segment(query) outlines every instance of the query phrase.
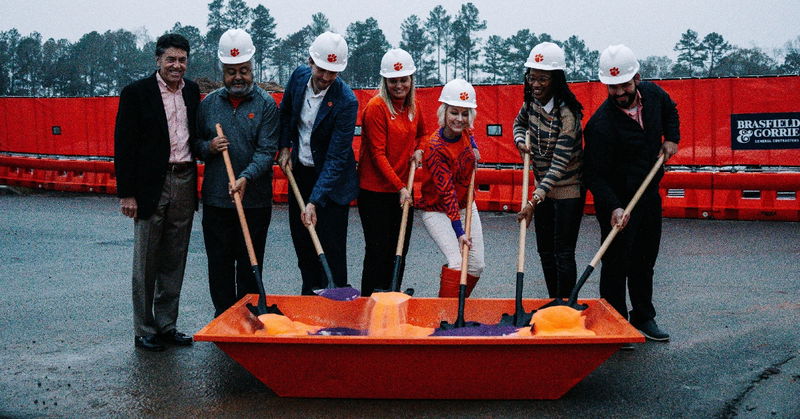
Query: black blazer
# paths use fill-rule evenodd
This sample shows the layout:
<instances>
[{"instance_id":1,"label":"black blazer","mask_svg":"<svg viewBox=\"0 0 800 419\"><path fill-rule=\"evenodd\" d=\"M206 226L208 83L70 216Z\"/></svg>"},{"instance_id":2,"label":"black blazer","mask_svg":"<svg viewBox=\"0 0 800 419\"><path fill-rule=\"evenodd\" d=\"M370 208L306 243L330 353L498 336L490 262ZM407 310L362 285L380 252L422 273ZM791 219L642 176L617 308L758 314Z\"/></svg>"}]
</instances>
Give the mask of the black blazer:
<instances>
[{"instance_id":1,"label":"black blazer","mask_svg":"<svg viewBox=\"0 0 800 419\"><path fill-rule=\"evenodd\" d=\"M117 184L117 193L120 198L135 197L137 202L137 214L139 219L147 219L153 214L158 203L167 171L170 152L170 145L167 121L155 72L151 76L132 83L121 91L115 129L115 168ZM199 85L185 78L185 84L182 93L187 109L187 117L189 126L190 142L197 135L196 124L197 109L200 101ZM197 207L197 197L195 193L195 207ZM193 169L196 173L196 164Z\"/></svg>"},{"instance_id":2,"label":"black blazer","mask_svg":"<svg viewBox=\"0 0 800 419\"><path fill-rule=\"evenodd\" d=\"M610 214L615 208L624 208L633 196L657 159L662 145L662 140L678 143L680 139L679 118L676 104L664 90L654 83L642 81L637 88L641 94L643 107L643 128L631 118L625 114L609 99L602 103L585 127L584 182L594 196L596 210L602 214ZM663 175L662 167L645 192L645 196L657 196L659 182Z\"/></svg>"}]
</instances>

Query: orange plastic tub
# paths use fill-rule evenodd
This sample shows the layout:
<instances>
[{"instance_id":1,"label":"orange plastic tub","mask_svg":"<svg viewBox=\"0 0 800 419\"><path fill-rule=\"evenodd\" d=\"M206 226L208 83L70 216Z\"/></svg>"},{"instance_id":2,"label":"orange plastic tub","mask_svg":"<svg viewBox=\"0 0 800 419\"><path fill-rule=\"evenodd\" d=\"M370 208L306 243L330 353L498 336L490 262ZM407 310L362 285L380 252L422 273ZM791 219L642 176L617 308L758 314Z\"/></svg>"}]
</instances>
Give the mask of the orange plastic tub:
<instances>
[{"instance_id":1,"label":"orange plastic tub","mask_svg":"<svg viewBox=\"0 0 800 419\"><path fill-rule=\"evenodd\" d=\"M645 342L643 336L602 299L580 300L590 306L586 311L586 327L595 332L597 336L469 337L432 337L406 338L355 336L311 336L293 337L259 336L253 334L260 324L244 305L248 302L256 304L258 295L247 296L195 334L195 341L211 341L277 394L284 397L414 399L558 399L601 364L625 343ZM369 298L361 298L348 302L338 302L315 296L289 296L269 295L268 304L276 304L291 320L328 327L367 329ZM407 322L416 326L437 327L441 320L454 321L458 304L455 299L429 298L412 298L408 303ZM465 319L485 323L496 323L502 313L514 313L514 299L468 299L465 308ZM550 300L523 300L527 310L539 307Z\"/></svg>"}]
</instances>

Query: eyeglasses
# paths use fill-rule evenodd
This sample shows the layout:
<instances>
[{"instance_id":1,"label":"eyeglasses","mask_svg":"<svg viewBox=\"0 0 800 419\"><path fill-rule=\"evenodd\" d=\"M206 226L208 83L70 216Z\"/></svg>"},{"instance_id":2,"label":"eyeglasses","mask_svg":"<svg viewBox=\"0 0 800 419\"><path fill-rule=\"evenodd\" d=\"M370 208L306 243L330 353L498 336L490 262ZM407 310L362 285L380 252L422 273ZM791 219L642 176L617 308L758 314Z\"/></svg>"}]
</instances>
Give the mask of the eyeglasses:
<instances>
[{"instance_id":1,"label":"eyeglasses","mask_svg":"<svg viewBox=\"0 0 800 419\"><path fill-rule=\"evenodd\" d=\"M537 82L542 85L547 84L551 81L551 78L546 76L539 77L535 77L531 75L529 75L525 77L525 78L528 83L533 84Z\"/></svg>"}]
</instances>

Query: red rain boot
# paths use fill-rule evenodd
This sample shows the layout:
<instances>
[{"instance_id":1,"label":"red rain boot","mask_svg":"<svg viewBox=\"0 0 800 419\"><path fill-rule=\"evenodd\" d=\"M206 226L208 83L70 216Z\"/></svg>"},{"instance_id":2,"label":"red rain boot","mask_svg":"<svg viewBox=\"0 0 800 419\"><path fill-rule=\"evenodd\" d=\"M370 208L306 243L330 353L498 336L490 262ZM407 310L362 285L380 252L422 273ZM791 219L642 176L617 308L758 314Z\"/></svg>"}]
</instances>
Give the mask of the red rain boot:
<instances>
[{"instance_id":1,"label":"red rain boot","mask_svg":"<svg viewBox=\"0 0 800 419\"><path fill-rule=\"evenodd\" d=\"M469 297L474 289L479 279L479 277L468 274L467 277L467 284L465 296Z\"/></svg>"},{"instance_id":2,"label":"red rain boot","mask_svg":"<svg viewBox=\"0 0 800 419\"><path fill-rule=\"evenodd\" d=\"M460 271L448 268L446 264L442 266L440 281L440 287L438 295L441 298L456 298L458 297L460 281Z\"/></svg>"}]
</instances>

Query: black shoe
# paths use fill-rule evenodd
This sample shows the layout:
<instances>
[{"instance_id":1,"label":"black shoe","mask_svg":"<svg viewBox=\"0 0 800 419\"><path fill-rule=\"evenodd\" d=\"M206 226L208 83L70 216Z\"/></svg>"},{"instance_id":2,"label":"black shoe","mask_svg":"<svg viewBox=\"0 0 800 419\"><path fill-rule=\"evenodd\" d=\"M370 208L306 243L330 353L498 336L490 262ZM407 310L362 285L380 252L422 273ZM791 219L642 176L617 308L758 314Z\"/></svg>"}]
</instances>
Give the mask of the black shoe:
<instances>
[{"instance_id":1,"label":"black shoe","mask_svg":"<svg viewBox=\"0 0 800 419\"><path fill-rule=\"evenodd\" d=\"M140 348L144 350L156 352L164 351L165 347L159 343L155 335L147 335L143 336L135 336L135 347Z\"/></svg>"},{"instance_id":2,"label":"black shoe","mask_svg":"<svg viewBox=\"0 0 800 419\"><path fill-rule=\"evenodd\" d=\"M659 329L654 319L650 319L642 323L633 325L649 340L661 342L669 342L669 334L666 333Z\"/></svg>"},{"instance_id":3,"label":"black shoe","mask_svg":"<svg viewBox=\"0 0 800 419\"><path fill-rule=\"evenodd\" d=\"M624 343L620 348L620 350L625 351L631 351L635 350L635 347L630 343Z\"/></svg>"},{"instance_id":4,"label":"black shoe","mask_svg":"<svg viewBox=\"0 0 800 419\"><path fill-rule=\"evenodd\" d=\"M166 343L178 346L187 346L192 345L193 340L192 337L188 336L183 333L178 332L174 329L169 332L162 334L158 335L159 340Z\"/></svg>"}]
</instances>

